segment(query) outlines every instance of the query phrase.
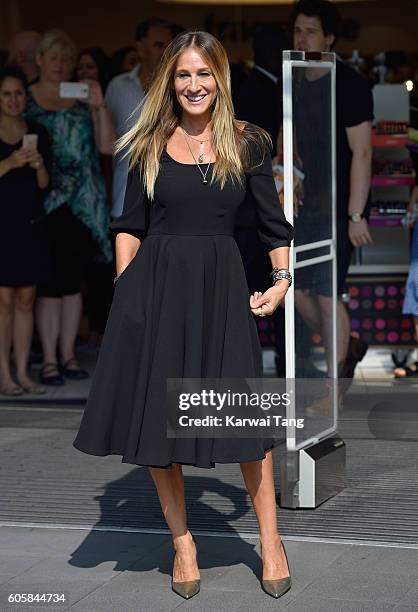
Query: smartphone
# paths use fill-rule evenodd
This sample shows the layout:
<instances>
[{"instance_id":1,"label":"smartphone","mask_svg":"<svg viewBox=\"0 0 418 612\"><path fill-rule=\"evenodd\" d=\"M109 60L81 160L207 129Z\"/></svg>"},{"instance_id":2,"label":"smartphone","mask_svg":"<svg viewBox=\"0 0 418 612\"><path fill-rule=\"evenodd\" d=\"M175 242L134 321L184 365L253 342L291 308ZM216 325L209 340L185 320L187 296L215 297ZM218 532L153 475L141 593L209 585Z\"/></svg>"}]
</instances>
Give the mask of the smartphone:
<instances>
[{"instance_id":1,"label":"smartphone","mask_svg":"<svg viewBox=\"0 0 418 612\"><path fill-rule=\"evenodd\" d=\"M74 82L61 82L59 89L59 96L62 98L75 98L84 99L88 98L89 94L89 85L84 83Z\"/></svg>"},{"instance_id":2,"label":"smartphone","mask_svg":"<svg viewBox=\"0 0 418 612\"><path fill-rule=\"evenodd\" d=\"M37 151L38 139L38 134L29 134L29 133L23 135L23 139L22 148L26 150L34 152Z\"/></svg>"}]
</instances>

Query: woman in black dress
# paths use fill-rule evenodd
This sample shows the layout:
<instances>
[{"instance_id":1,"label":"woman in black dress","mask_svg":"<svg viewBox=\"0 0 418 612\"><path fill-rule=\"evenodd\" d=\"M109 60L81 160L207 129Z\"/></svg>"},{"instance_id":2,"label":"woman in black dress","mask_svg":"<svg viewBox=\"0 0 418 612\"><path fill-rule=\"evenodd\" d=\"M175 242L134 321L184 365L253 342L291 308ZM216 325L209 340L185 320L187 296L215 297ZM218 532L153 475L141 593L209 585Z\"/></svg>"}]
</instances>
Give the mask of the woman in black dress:
<instances>
[{"instance_id":1,"label":"woman in black dress","mask_svg":"<svg viewBox=\"0 0 418 612\"><path fill-rule=\"evenodd\" d=\"M46 130L41 125L23 120L22 116L27 100L27 85L25 75L17 68L5 68L0 71L0 284L0 392L7 395L21 395L24 391L39 394L46 390L29 378L27 370L33 327L33 306L37 284L47 280L49 271L48 240L43 222L43 194L49 182L49 143ZM13 348L17 383L13 380L10 368L10 353L12 344ZM28 148L24 140L26 134L30 134L34 147Z\"/></svg>"},{"instance_id":2,"label":"woman in black dress","mask_svg":"<svg viewBox=\"0 0 418 612\"><path fill-rule=\"evenodd\" d=\"M290 279L280 279L264 293L249 294L240 253L233 237L236 212L250 189L256 201L260 235L274 267L287 270L292 230L279 206L265 133L259 128L234 120L231 98L229 69L226 51L212 35L204 32L188 32L178 35L164 53L161 65L148 93L138 123L121 141L120 147L130 144L131 164L122 216L112 223L116 235L117 273L116 291L94 377L90 396L74 446L84 452L97 455L120 454L123 462L148 466L157 489L164 515L172 533L175 552L172 588L186 599L199 592L200 580L194 541L187 527L182 463L210 469L218 463L239 463L259 521L263 560L263 589L275 598L290 589L289 571L277 527L271 450L275 443L274 439L167 438L166 378L241 378L262 376L262 354L253 315L264 316L272 313L286 294Z\"/></svg>"}]
</instances>

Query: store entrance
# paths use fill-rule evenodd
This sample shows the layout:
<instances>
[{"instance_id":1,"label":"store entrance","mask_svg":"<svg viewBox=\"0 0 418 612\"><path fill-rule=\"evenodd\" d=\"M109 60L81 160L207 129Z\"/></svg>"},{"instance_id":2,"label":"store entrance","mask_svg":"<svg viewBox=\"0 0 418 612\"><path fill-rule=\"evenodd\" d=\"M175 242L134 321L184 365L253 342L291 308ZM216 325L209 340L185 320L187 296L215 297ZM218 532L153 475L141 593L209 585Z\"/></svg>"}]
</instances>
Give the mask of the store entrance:
<instances>
[{"instance_id":1,"label":"store entrance","mask_svg":"<svg viewBox=\"0 0 418 612\"><path fill-rule=\"evenodd\" d=\"M293 285L286 298L286 379L293 400L288 407L287 417L294 426L287 427L286 454L281 467L281 505L290 508L315 507L344 488L345 464L345 446L343 440L336 434L338 421L337 322L336 216L335 53L312 54L290 51L284 52L283 73L283 142L285 215L295 226L295 240L292 247Z\"/></svg>"}]
</instances>

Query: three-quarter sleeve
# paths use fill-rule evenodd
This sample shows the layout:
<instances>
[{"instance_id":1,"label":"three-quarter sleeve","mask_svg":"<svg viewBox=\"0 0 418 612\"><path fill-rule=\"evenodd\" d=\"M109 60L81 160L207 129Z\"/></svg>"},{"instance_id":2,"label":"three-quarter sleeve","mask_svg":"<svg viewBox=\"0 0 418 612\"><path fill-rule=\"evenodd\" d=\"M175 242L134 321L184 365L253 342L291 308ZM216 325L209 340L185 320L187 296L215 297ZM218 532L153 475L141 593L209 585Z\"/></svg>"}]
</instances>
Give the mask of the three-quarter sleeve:
<instances>
[{"instance_id":1,"label":"three-quarter sleeve","mask_svg":"<svg viewBox=\"0 0 418 612\"><path fill-rule=\"evenodd\" d=\"M111 222L110 227L111 231L115 234L122 232L131 234L141 240L144 238L147 232L149 223L149 202L138 166L133 166L128 174L122 214Z\"/></svg>"},{"instance_id":2,"label":"three-quarter sleeve","mask_svg":"<svg viewBox=\"0 0 418 612\"><path fill-rule=\"evenodd\" d=\"M252 167L247 173L247 188L252 195L255 202L255 209L257 221L257 228L259 237L267 252L279 247L285 246L289 246L294 236L293 226L286 219L283 210L280 204L273 176L271 155L266 147L263 152L258 145L254 144L252 147Z\"/></svg>"}]
</instances>

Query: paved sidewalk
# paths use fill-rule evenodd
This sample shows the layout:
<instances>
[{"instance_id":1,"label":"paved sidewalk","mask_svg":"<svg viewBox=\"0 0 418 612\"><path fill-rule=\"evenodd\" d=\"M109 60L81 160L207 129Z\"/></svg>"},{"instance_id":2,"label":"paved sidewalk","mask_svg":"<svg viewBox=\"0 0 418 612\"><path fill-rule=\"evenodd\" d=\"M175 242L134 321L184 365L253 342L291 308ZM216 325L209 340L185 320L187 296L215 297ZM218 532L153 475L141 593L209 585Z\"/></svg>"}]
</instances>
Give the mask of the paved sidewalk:
<instances>
[{"instance_id":1,"label":"paved sidewalk","mask_svg":"<svg viewBox=\"0 0 418 612\"><path fill-rule=\"evenodd\" d=\"M81 403L88 389L88 382L77 388L69 384L49 398L50 404L19 407L14 401L0 406L0 529L0 612L71 611L78 612L167 612L174 610L200 612L260 612L286 609L291 612L418 612L418 545L416 535L416 507L418 503L418 466L416 450L418 435L414 384L393 385L387 352L369 353L356 377L363 384L357 392L354 385L340 418L340 432L348 446L348 481L346 490L314 511L292 511L279 509L279 520L291 568L293 584L291 591L277 601L262 592L259 581L261 570L258 541L252 537L255 519L241 490L242 484L236 468L227 466L210 474L210 488L203 474L186 473L193 533L198 546L202 582L200 595L187 602L172 592L170 583L173 557L170 535L149 528L160 524L161 512L154 490L149 488L140 468L120 464L119 458L86 457L70 446L81 416L82 406L63 406L60 402L77 399ZM64 593L67 601L59 605L46 604L8 603L10 593ZM221 535L199 533L211 529L215 512ZM274 372L270 353L265 353L266 371ZM227 538L225 524L238 536ZM377 540L383 538L387 545L379 545ZM122 528L112 530L114 523Z\"/></svg>"},{"instance_id":2,"label":"paved sidewalk","mask_svg":"<svg viewBox=\"0 0 418 612\"><path fill-rule=\"evenodd\" d=\"M416 612L418 608L418 549L348 544L285 540L293 581L292 590L277 601L261 592L259 581L261 567L258 540L194 535L198 546L201 572L201 593L188 602L171 591L170 578L173 554L169 535L87 530L10 527L0 527L0 608L2 612L50 610L70 610L74 612L165 612L176 610L199 612L268 611L285 609L290 612ZM65 593L67 601L62 605L7 604L9 593L29 593Z\"/></svg>"}]
</instances>

